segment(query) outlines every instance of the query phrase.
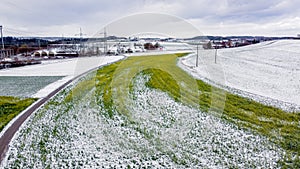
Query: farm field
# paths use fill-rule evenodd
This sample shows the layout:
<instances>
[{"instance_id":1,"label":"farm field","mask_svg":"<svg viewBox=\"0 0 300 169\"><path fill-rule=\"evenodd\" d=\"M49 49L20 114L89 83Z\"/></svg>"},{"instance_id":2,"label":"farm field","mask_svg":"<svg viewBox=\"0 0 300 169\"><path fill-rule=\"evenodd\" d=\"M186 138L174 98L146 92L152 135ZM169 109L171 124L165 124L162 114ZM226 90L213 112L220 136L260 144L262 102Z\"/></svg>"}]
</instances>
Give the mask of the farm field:
<instances>
[{"instance_id":1,"label":"farm field","mask_svg":"<svg viewBox=\"0 0 300 169\"><path fill-rule=\"evenodd\" d=\"M34 95L35 94L46 86L50 84L63 78L64 77L58 76L0 76L0 96L4 96L25 97L33 97Z\"/></svg>"},{"instance_id":2,"label":"farm field","mask_svg":"<svg viewBox=\"0 0 300 169\"><path fill-rule=\"evenodd\" d=\"M111 56L109 57L85 57L69 59L57 60L53 60L43 61L42 64L22 67L10 69L6 69L0 70L0 78L13 81L16 79L16 84L20 83L21 85L23 84L24 88L29 90L23 93L30 92L31 95L25 95L28 97L32 97L41 98L46 96L52 91L72 78L89 70L109 63L114 62L123 58L123 56ZM16 96L22 95L23 92L17 92L24 89L13 84L12 84L10 88L10 84L14 82L7 81L9 82L3 81L3 87L1 86L3 94L9 93L16 94ZM9 90L4 90L5 86L9 88ZM48 84L44 82L49 82ZM43 86L43 88L39 87Z\"/></svg>"},{"instance_id":3,"label":"farm field","mask_svg":"<svg viewBox=\"0 0 300 169\"><path fill-rule=\"evenodd\" d=\"M176 65L179 57L185 56L185 54L168 54L164 55L130 57L125 60L106 66L82 78L75 84L62 91L41 109L32 116L19 132L10 147L4 168L22 167L31 168L70 168L83 167L87 168L100 166L132 168L136 167L193 168L193 166L212 168L265 168L298 167L300 150L299 144L300 136L299 120L300 116L299 112L286 112L280 109L268 106L227 92L195 79Z\"/></svg>"},{"instance_id":4,"label":"farm field","mask_svg":"<svg viewBox=\"0 0 300 169\"><path fill-rule=\"evenodd\" d=\"M250 97L262 102L267 103L291 111L300 110L300 48L300 40L280 40L278 41L268 41L252 45L237 48L219 49L217 53L217 61L219 68L225 73L221 85L227 86L238 90L237 94L241 92L246 96L247 96L246 92L255 95ZM216 81L208 72L214 64L215 50L205 50L200 52L200 64L205 64L205 67L201 66L191 69L188 67L195 65L196 56L194 55L186 58L182 61L183 65L180 66L196 78L205 80L206 79Z\"/></svg>"}]
</instances>

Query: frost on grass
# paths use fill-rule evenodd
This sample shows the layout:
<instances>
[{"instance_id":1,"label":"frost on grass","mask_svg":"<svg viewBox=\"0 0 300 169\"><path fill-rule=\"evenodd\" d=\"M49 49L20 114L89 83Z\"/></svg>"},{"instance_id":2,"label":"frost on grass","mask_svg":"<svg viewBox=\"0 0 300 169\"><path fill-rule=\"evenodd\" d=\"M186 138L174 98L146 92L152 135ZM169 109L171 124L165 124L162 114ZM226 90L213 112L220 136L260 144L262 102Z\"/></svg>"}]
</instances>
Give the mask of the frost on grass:
<instances>
[{"instance_id":1,"label":"frost on grass","mask_svg":"<svg viewBox=\"0 0 300 169\"><path fill-rule=\"evenodd\" d=\"M7 162L4 167L9 168L17 167L22 168L99 168L100 166L110 168L132 167L139 168L143 167L166 168L237 168L274 168L278 167L277 163L284 154L282 150L262 136L256 135L248 131L241 130L237 127L213 116L175 101L165 93L155 89L146 88L145 83L150 79L148 75L139 74L133 81L134 86L130 94L132 100L129 106L130 114L126 116L119 113L113 107L114 114L111 118L104 115L106 110L97 100L94 89L78 102L62 102L69 90L62 92L30 118L25 127L20 130L10 148Z\"/></svg>"},{"instance_id":2,"label":"frost on grass","mask_svg":"<svg viewBox=\"0 0 300 169\"><path fill-rule=\"evenodd\" d=\"M0 95L3 96L27 97L31 97L37 92L46 86L58 80L64 78L61 76L30 76L26 77L20 76L0 76Z\"/></svg>"}]
</instances>

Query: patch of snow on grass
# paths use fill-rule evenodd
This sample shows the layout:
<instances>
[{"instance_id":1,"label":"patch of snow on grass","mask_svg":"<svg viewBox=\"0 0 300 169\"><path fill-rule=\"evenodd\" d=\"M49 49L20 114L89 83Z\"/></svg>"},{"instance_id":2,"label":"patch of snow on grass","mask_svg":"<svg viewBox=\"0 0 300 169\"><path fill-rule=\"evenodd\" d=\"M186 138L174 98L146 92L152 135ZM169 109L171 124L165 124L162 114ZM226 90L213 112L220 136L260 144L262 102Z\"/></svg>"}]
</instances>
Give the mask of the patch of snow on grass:
<instances>
[{"instance_id":1,"label":"patch of snow on grass","mask_svg":"<svg viewBox=\"0 0 300 169\"><path fill-rule=\"evenodd\" d=\"M116 112L113 118L104 117L103 113L106 109L97 103L94 90L76 103L65 103L61 100L69 93L68 89L55 96L50 105L46 105L32 116L23 128L17 134L9 149L7 162L3 167L10 168L16 167L31 168L97 168L101 167L116 168L126 167L182 168L206 167L211 168L228 168L232 167L245 168L277 168L277 162L283 157L283 150L269 141L264 137L243 130L223 120L180 103L176 102L165 93L155 89L149 89L145 85L149 77L140 74L134 80L134 86L131 95L134 100L130 106L130 115L126 116Z\"/></svg>"}]
</instances>

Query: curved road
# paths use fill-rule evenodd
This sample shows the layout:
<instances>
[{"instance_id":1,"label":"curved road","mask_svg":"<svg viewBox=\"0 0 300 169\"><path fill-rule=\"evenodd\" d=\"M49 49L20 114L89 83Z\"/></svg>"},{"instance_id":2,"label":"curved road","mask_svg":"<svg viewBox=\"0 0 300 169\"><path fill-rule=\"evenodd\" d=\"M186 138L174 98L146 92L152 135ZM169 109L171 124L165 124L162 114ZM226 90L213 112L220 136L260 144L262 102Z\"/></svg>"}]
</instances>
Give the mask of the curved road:
<instances>
[{"instance_id":1,"label":"curved road","mask_svg":"<svg viewBox=\"0 0 300 169\"><path fill-rule=\"evenodd\" d=\"M36 102L29 108L18 118L14 121L12 125L6 130L0 138L0 167L2 163L7 151L9 148L9 144L15 134L19 129L20 127L28 117L42 105L64 88L72 82L78 78L94 70L98 69L98 68L106 65L106 64L104 65L98 66L94 68L84 72L77 76L66 82L58 88L53 91L45 97L41 99ZM171 51L164 51L162 52L158 52L152 53L150 52L145 55L148 55L162 53L167 53ZM124 58L113 61L114 62L122 60L127 58L129 56L123 55L123 57ZM180 50L175 52L176 53L185 52L187 51L180 51ZM141 53L137 54L141 56ZM111 64L112 62L108 63L107 64ZM171 52L174 53L174 51Z\"/></svg>"},{"instance_id":2,"label":"curved road","mask_svg":"<svg viewBox=\"0 0 300 169\"><path fill-rule=\"evenodd\" d=\"M70 80L68 81L58 88L52 92L47 96L42 99L38 100L37 102L33 103L33 106L32 106L23 113L5 132L0 139L0 162L1 160L0 164L1 164L9 147L9 144L11 140L20 127L27 118L36 110L42 105L46 102L53 96L58 93L58 92L64 88L69 84L75 79L77 78L77 77Z\"/></svg>"},{"instance_id":3,"label":"curved road","mask_svg":"<svg viewBox=\"0 0 300 169\"><path fill-rule=\"evenodd\" d=\"M29 116L41 106L45 103L51 98L68 85L75 80L84 75L90 72L98 69L101 67L126 58L126 56L125 56L121 59L119 59L114 61L94 68L86 71L78 75L70 80L66 82L62 85L53 91L45 97L41 99L34 103L33 104L32 106L23 112L23 114L13 122L13 123L3 134L0 138L0 167L2 163L4 158L5 158L6 153L9 148L9 144L16 132L18 131L20 127Z\"/></svg>"}]
</instances>

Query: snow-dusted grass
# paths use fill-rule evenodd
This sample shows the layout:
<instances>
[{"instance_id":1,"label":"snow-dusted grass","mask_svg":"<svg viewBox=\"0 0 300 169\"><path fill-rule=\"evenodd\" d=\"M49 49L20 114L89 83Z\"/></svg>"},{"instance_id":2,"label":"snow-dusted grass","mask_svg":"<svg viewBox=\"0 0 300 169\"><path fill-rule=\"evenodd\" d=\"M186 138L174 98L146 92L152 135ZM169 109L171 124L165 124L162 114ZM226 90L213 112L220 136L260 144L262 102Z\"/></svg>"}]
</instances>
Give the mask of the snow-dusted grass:
<instances>
[{"instance_id":1,"label":"snow-dusted grass","mask_svg":"<svg viewBox=\"0 0 300 169\"><path fill-rule=\"evenodd\" d=\"M264 105L260 103L247 99L241 97L227 92L225 92L226 98L223 111L222 112L221 117L243 128L249 128L261 134L270 138L275 142L280 145L285 149L299 155L300 151L299 143L300 137L300 129L299 125L300 117L300 113L292 113L284 112L283 110L269 106ZM166 91L177 100L179 93L176 81L170 80L170 76L168 76L165 72L151 69L143 72L152 74L150 81L146 83L148 87L159 89L163 91ZM220 93L216 92L212 93L213 87L199 80L197 82L199 90L201 94L199 99L200 109L206 112L213 108L212 102L224 101L222 99L218 94L222 96L222 92Z\"/></svg>"},{"instance_id":2,"label":"snow-dusted grass","mask_svg":"<svg viewBox=\"0 0 300 169\"><path fill-rule=\"evenodd\" d=\"M167 168L184 168L205 167L213 168L232 167L254 168L259 167L264 167L268 168L277 167L277 163L283 155L282 149L270 142L265 138L247 131L241 130L231 124L202 112L194 108L186 106L169 97L166 93L145 86L150 77L141 73L134 77L133 89L130 96L135 101L130 110L130 117L117 112L112 117L108 117L103 114L107 110L97 102L93 90L78 101L74 99L76 104L62 102L68 92L64 91L31 118L27 126L20 131L10 150L6 167L45 168L74 168L78 167L93 168L102 166L107 167L132 167L139 168L144 167ZM58 106L60 102L64 103Z\"/></svg>"},{"instance_id":3,"label":"snow-dusted grass","mask_svg":"<svg viewBox=\"0 0 300 169\"><path fill-rule=\"evenodd\" d=\"M59 87L63 84L70 80L75 76L97 67L114 62L123 58L123 56L112 56L110 57L89 57L68 59L43 61L42 64L8 69L4 69L0 70L0 99L1 105L0 113L1 117L0 126L0 130L12 119L28 106L36 99L20 99L14 98L15 101L18 100L18 102L7 102L7 97L1 97L2 96L11 96L23 98L25 97L28 98L41 98L45 97L50 93ZM30 100L30 104L24 104L23 105L23 101L26 103Z\"/></svg>"},{"instance_id":4,"label":"snow-dusted grass","mask_svg":"<svg viewBox=\"0 0 300 169\"><path fill-rule=\"evenodd\" d=\"M7 76L0 76L0 96L5 96L26 97L31 97L46 86L62 78L63 77L57 76Z\"/></svg>"},{"instance_id":5,"label":"snow-dusted grass","mask_svg":"<svg viewBox=\"0 0 300 169\"><path fill-rule=\"evenodd\" d=\"M289 128L291 124L299 132L299 116L253 102L248 100L228 93L223 116L216 116L211 108L212 99L217 99L221 102L223 97L211 96L224 93L218 90L213 94L213 87L201 81L197 81L176 66L177 55L161 55L159 56L131 57L123 61L105 67L98 70L95 76L90 75L79 81L76 86L65 89L31 117L25 126L20 131L11 145L7 162L4 167L49 168L95 168L102 166L110 168L115 167L124 167L185 168L278 168L292 162L295 168L297 164L294 153L298 153L299 149L298 145L299 141L294 139L300 136ZM286 143L296 146L289 148L282 145ZM288 156L290 161L284 160Z\"/></svg>"}]
</instances>

